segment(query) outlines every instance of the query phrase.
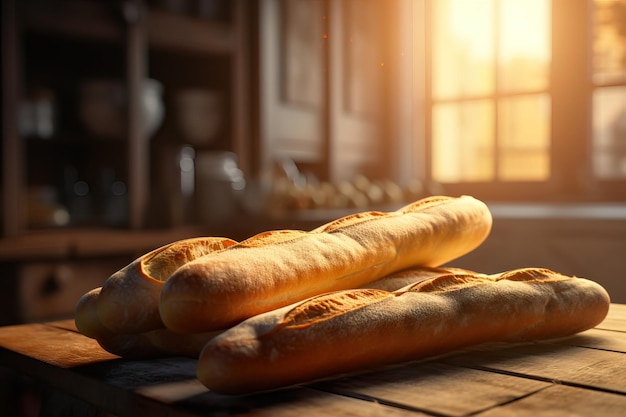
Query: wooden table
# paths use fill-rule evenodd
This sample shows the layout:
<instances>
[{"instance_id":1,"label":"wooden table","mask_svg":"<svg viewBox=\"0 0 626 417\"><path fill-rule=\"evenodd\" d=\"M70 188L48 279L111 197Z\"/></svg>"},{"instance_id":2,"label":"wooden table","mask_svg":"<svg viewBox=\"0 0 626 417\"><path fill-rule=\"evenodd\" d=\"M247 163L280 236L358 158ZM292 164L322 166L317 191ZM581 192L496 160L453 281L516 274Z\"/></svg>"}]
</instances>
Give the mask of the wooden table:
<instances>
[{"instance_id":1,"label":"wooden table","mask_svg":"<svg viewBox=\"0 0 626 417\"><path fill-rule=\"evenodd\" d=\"M306 416L508 416L626 416L626 305L612 304L608 317L596 328L565 339L521 345L484 346L431 360L412 363L398 367L262 394L246 396L222 396L209 391L195 379L196 360L177 357L140 361L121 359L102 350L94 341L79 334L71 321L0 327L0 365L20 374L28 375L36 380L96 409L105 410L118 416Z\"/></svg>"}]
</instances>

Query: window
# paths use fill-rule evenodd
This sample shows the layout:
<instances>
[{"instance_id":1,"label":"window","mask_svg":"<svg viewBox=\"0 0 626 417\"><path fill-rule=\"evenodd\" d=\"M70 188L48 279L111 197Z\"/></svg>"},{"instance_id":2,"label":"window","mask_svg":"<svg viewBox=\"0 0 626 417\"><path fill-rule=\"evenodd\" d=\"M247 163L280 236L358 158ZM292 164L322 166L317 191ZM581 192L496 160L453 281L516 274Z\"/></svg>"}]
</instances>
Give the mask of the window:
<instances>
[{"instance_id":1,"label":"window","mask_svg":"<svg viewBox=\"0 0 626 417\"><path fill-rule=\"evenodd\" d=\"M592 15L592 21L594 30L592 43L593 121L593 171L595 176L602 179L613 179L626 178L626 0L595 0Z\"/></svg>"},{"instance_id":2,"label":"window","mask_svg":"<svg viewBox=\"0 0 626 417\"><path fill-rule=\"evenodd\" d=\"M626 200L626 0L429 0L416 23L424 27L425 46L417 53L424 58L426 79L422 97L425 122L426 180L439 186L442 192L453 194L471 194L489 200Z\"/></svg>"}]
</instances>

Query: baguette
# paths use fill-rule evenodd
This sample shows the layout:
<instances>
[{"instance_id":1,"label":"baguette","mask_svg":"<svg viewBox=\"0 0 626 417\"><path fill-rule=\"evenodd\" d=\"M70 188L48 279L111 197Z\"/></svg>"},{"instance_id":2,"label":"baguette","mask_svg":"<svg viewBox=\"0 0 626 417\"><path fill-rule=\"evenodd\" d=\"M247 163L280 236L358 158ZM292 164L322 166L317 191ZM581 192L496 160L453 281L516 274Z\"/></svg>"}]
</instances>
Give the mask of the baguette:
<instances>
[{"instance_id":1,"label":"baguette","mask_svg":"<svg viewBox=\"0 0 626 417\"><path fill-rule=\"evenodd\" d=\"M77 328L83 335L95 339L103 349L119 356L130 358L146 358L179 355L197 358L206 343L223 331L183 334L175 333L165 328L160 328L140 333L117 333L113 332L102 324L98 315L98 301L102 288L98 287L84 294L76 305L75 323ZM425 279L452 273L468 273L469 271L456 268L428 268L424 267L400 272L380 279L369 284L368 287L390 290L395 290L412 283L416 283Z\"/></svg>"},{"instance_id":2,"label":"baguette","mask_svg":"<svg viewBox=\"0 0 626 417\"><path fill-rule=\"evenodd\" d=\"M114 333L122 333L135 334L157 329L164 327L160 317L158 305L163 284L178 267L192 260L214 252L222 250L235 244L234 240L218 237L202 237L181 240L158 248L138 258L122 269L113 274L105 281L97 299L97 311L98 321L94 326L102 325ZM83 328L90 328L82 318L78 317L83 323Z\"/></svg>"},{"instance_id":3,"label":"baguette","mask_svg":"<svg viewBox=\"0 0 626 417\"><path fill-rule=\"evenodd\" d=\"M469 274L450 274L419 282L394 292L372 289L361 289L333 292L251 318L212 339L204 348L198 361L198 379L210 389L225 394L238 394L276 389L282 387L424 358L487 342L521 342L567 336L590 328L601 322L607 314L610 301L607 292L597 283L580 278L564 276L549 270L528 268L490 276Z\"/></svg>"},{"instance_id":4,"label":"baguette","mask_svg":"<svg viewBox=\"0 0 626 417\"><path fill-rule=\"evenodd\" d=\"M359 287L391 273L413 266L436 267L465 254L479 246L489 234L492 223L491 213L483 202L468 196L425 198L394 212L367 212L351 215L324 225L310 232L291 230L272 231L260 234L212 255L195 259L176 270L163 286L159 307L162 320L166 327L176 332L186 333L203 332L230 327L247 318L326 292Z\"/></svg>"},{"instance_id":5,"label":"baguette","mask_svg":"<svg viewBox=\"0 0 626 417\"><path fill-rule=\"evenodd\" d=\"M79 301L76 307L76 314L75 323L77 328L82 334L96 340L102 348L109 352L122 357L142 359L169 356L183 356L197 358L200 352L209 340L222 332L217 331L205 333L179 335L165 328L161 328L148 331L142 333L128 334L115 333L111 331L100 322L97 310L98 298L101 292L101 286L85 294Z\"/></svg>"}]
</instances>

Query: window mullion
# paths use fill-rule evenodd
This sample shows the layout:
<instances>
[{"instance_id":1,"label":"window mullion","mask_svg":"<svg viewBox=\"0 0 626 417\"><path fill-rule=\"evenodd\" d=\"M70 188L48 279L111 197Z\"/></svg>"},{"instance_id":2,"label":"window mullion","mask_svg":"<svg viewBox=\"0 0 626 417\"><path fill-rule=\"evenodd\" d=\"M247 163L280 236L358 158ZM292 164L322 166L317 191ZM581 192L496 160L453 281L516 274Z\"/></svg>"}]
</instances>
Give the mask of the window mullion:
<instances>
[{"instance_id":1,"label":"window mullion","mask_svg":"<svg viewBox=\"0 0 626 417\"><path fill-rule=\"evenodd\" d=\"M552 62L551 71L552 115L551 133L552 141L551 161L553 177L553 192L558 198L566 199L578 196L585 192L585 179L591 176L589 139L591 134L590 81L591 60L589 44L591 37L589 21L588 0L552 0Z\"/></svg>"},{"instance_id":2,"label":"window mullion","mask_svg":"<svg viewBox=\"0 0 626 417\"><path fill-rule=\"evenodd\" d=\"M500 70L500 30L501 24L500 19L501 11L500 0L494 0L493 23L493 33L494 33L492 46L493 50L494 80L493 104L494 114L493 137L494 141L493 146L494 170L494 181L498 182L500 177L500 169L501 155L499 109L500 109Z\"/></svg>"},{"instance_id":3,"label":"window mullion","mask_svg":"<svg viewBox=\"0 0 626 417\"><path fill-rule=\"evenodd\" d=\"M424 57L426 61L424 68L425 71L424 107L426 114L424 118L424 130L425 142L424 150L427 156L424 158L425 164L425 183L433 183L432 141L433 137L432 121L433 115L433 96L432 92L433 86L433 45L433 17L432 0L426 0L424 10L425 18L423 19L425 40L424 41Z\"/></svg>"}]
</instances>

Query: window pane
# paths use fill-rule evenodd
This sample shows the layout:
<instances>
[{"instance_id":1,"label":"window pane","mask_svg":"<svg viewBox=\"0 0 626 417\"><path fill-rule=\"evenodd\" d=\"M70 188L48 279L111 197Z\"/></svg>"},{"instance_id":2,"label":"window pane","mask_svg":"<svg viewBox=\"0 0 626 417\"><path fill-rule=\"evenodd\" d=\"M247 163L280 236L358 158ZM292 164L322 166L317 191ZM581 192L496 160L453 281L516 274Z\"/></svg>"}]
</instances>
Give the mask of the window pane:
<instances>
[{"instance_id":1,"label":"window pane","mask_svg":"<svg viewBox=\"0 0 626 417\"><path fill-rule=\"evenodd\" d=\"M494 108L491 100L481 100L462 103L450 103L434 105L433 110L432 135L433 139L432 159L433 167L433 179L438 182L488 181L494 179L494 134L493 130L494 122Z\"/></svg>"},{"instance_id":2,"label":"window pane","mask_svg":"<svg viewBox=\"0 0 626 417\"><path fill-rule=\"evenodd\" d=\"M500 102L499 115L499 161L499 179L513 181L535 181L548 180L550 173L549 139L550 135L550 103L549 96L545 94L539 94L505 99Z\"/></svg>"},{"instance_id":3,"label":"window pane","mask_svg":"<svg viewBox=\"0 0 626 417\"><path fill-rule=\"evenodd\" d=\"M467 97L493 93L494 85L494 53L493 49L494 29L494 0L439 0L431 2L433 13L433 40L432 51L433 55L432 94L435 99Z\"/></svg>"},{"instance_id":4,"label":"window pane","mask_svg":"<svg viewBox=\"0 0 626 417\"><path fill-rule=\"evenodd\" d=\"M550 56L550 2L545 0L500 0L499 42L499 64L500 88L504 91L524 91L545 89L548 85Z\"/></svg>"},{"instance_id":5,"label":"window pane","mask_svg":"<svg viewBox=\"0 0 626 417\"><path fill-rule=\"evenodd\" d=\"M602 179L609 179L626 178L626 86L612 87L599 88L594 92L593 103L593 170L596 177Z\"/></svg>"},{"instance_id":6,"label":"window pane","mask_svg":"<svg viewBox=\"0 0 626 417\"><path fill-rule=\"evenodd\" d=\"M626 81L626 0L594 0L594 19L593 62L593 81L598 84Z\"/></svg>"}]
</instances>

